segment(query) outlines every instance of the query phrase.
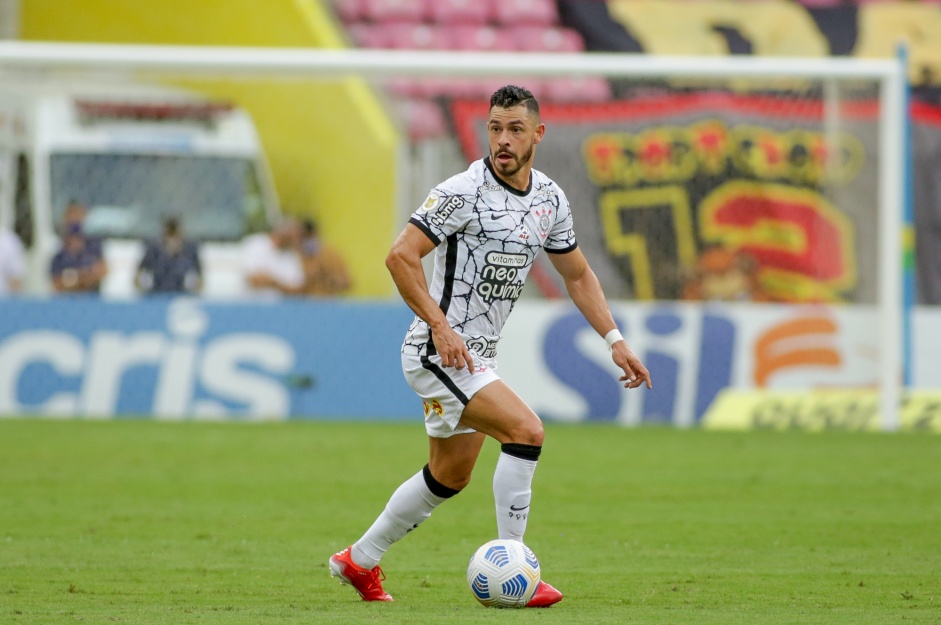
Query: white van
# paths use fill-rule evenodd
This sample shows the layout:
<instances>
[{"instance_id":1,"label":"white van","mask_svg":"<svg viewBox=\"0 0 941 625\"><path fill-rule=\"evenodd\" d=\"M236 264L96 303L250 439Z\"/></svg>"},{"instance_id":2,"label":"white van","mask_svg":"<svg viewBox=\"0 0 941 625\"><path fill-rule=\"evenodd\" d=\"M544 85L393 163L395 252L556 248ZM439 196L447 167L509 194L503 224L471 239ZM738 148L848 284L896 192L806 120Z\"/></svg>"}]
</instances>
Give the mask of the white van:
<instances>
[{"instance_id":1,"label":"white van","mask_svg":"<svg viewBox=\"0 0 941 625\"><path fill-rule=\"evenodd\" d=\"M101 237L109 271L101 292L108 298L135 297L133 281L145 239L159 237L165 217L178 217L186 236L199 242L203 273L203 294L212 297L238 297L244 290L237 245L245 234L266 230L279 211L260 141L249 115L237 107L169 87L118 82L81 81L75 82L0 77L0 223L13 229L23 241L29 257L24 292L41 295L50 292L49 265L60 244L59 232L65 207L74 201L88 208L84 229L89 236Z\"/></svg>"}]
</instances>

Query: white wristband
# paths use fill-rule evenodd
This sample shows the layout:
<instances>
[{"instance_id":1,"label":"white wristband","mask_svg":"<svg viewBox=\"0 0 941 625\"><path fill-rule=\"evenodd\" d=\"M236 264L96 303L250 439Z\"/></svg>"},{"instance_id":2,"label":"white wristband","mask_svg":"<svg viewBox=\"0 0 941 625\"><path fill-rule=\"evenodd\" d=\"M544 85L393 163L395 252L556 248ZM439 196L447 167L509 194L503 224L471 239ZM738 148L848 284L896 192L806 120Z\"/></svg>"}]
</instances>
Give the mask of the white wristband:
<instances>
[{"instance_id":1,"label":"white wristband","mask_svg":"<svg viewBox=\"0 0 941 625\"><path fill-rule=\"evenodd\" d=\"M613 349L613 344L619 341L624 340L622 335L619 330L616 328L607 333L604 338L605 342L606 342L609 349Z\"/></svg>"}]
</instances>

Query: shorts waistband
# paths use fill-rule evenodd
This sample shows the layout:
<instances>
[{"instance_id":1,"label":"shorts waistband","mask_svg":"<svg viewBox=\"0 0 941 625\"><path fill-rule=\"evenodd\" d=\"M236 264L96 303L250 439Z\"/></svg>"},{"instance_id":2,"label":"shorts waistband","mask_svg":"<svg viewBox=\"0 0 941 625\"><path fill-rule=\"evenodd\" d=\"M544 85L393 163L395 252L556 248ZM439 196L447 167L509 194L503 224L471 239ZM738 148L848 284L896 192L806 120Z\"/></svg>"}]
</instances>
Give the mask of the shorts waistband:
<instances>
[{"instance_id":1,"label":"shorts waistband","mask_svg":"<svg viewBox=\"0 0 941 625\"><path fill-rule=\"evenodd\" d=\"M483 358L492 359L496 357L499 338L496 339L480 336L474 337L463 337L466 345L472 353ZM401 350L403 354L415 356L422 356L428 353L428 342L418 344L405 342L402 346Z\"/></svg>"}]
</instances>

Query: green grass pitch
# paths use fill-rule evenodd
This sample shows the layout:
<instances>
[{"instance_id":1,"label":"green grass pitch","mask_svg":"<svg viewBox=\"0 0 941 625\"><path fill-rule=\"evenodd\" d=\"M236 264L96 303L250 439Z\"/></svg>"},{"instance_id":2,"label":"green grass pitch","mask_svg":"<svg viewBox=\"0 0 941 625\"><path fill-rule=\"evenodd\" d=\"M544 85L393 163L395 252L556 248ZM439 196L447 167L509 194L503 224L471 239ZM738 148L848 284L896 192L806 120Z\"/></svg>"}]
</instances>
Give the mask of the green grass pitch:
<instances>
[{"instance_id":1,"label":"green grass pitch","mask_svg":"<svg viewBox=\"0 0 941 625\"><path fill-rule=\"evenodd\" d=\"M545 578L566 593L565 601L547 610L491 611L475 603L464 581L466 562L475 548L496 534L490 482L498 446L488 441L471 485L390 551L383 563L394 604L369 604L328 576L327 557L358 537L384 505L393 488L424 465L427 446L421 424L100 422L0 419L0 623L269 624L273 623L360 624L538 623L543 624L836 624L857 625L941 623L941 436L905 434L726 432L551 425L537 475L527 541L540 558Z\"/></svg>"}]
</instances>

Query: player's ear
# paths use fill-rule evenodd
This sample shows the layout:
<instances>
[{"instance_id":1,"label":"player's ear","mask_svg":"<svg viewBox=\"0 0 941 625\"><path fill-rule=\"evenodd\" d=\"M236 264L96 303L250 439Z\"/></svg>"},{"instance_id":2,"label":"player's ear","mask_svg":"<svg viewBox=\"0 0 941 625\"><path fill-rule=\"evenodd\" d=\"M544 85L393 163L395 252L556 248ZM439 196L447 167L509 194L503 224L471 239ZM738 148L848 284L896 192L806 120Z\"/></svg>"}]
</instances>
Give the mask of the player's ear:
<instances>
[{"instance_id":1,"label":"player's ear","mask_svg":"<svg viewBox=\"0 0 941 625\"><path fill-rule=\"evenodd\" d=\"M543 138L545 134L545 124L539 123L536 129L534 143L539 143Z\"/></svg>"}]
</instances>

